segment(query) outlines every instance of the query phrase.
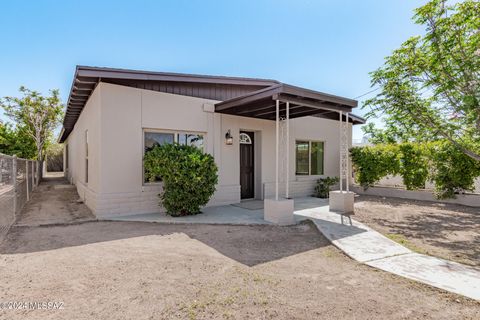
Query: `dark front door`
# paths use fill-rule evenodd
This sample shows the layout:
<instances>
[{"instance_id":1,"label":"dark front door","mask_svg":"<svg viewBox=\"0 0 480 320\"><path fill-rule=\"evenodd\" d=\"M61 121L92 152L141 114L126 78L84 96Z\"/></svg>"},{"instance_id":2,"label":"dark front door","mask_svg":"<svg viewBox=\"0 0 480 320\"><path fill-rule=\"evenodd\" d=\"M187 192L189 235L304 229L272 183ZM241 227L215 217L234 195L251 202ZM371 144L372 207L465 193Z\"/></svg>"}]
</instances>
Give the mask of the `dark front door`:
<instances>
[{"instance_id":1,"label":"dark front door","mask_svg":"<svg viewBox=\"0 0 480 320\"><path fill-rule=\"evenodd\" d=\"M254 132L249 132L241 131L239 140L240 144L240 174L241 196L242 199L254 198Z\"/></svg>"}]
</instances>

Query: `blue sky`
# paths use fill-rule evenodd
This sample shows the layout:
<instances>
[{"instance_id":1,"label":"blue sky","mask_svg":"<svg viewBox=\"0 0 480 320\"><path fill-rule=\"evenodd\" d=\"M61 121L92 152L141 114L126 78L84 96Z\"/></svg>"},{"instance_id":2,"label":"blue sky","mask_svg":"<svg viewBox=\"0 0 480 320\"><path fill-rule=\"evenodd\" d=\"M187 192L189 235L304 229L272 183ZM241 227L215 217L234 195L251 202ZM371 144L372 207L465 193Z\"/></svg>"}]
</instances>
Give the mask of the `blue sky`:
<instances>
[{"instance_id":1,"label":"blue sky","mask_svg":"<svg viewBox=\"0 0 480 320\"><path fill-rule=\"evenodd\" d=\"M206 74L270 78L320 91L353 98L371 90L368 72L382 65L384 57L409 37L423 32L411 20L414 8L420 6L424 1L386 0L300 0L212 1L206 0L138 1L82 1L26 0L20 1L1 1L0 6L0 97L17 94L20 84L45 93L52 88L60 89L63 99L67 98L76 64L84 65ZM362 138L361 130L357 127L354 131L354 138ZM354 112L362 116L360 108Z\"/></svg>"}]
</instances>

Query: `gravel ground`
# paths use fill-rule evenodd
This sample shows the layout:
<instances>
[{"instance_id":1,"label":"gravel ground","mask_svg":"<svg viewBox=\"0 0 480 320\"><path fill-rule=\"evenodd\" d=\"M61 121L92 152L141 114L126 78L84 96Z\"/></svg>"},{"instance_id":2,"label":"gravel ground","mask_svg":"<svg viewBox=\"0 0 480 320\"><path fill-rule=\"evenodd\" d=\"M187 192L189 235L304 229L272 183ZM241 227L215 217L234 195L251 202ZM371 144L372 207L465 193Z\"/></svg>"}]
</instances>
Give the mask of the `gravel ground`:
<instances>
[{"instance_id":1,"label":"gravel ground","mask_svg":"<svg viewBox=\"0 0 480 320\"><path fill-rule=\"evenodd\" d=\"M415 251L474 266L480 267L480 208L475 208L458 205L421 201L408 200L370 196L360 196L355 199L355 219L366 224L394 240L406 246Z\"/></svg>"},{"instance_id":2,"label":"gravel ground","mask_svg":"<svg viewBox=\"0 0 480 320\"><path fill-rule=\"evenodd\" d=\"M0 247L0 267L2 271L0 286L0 301L55 301L64 303L62 310L0 310L0 318L7 319L301 319L480 319L480 303L376 270L352 261L331 245L309 222L290 227L262 226L176 225L129 222L87 222L70 225L26 227L14 226Z\"/></svg>"}]
</instances>

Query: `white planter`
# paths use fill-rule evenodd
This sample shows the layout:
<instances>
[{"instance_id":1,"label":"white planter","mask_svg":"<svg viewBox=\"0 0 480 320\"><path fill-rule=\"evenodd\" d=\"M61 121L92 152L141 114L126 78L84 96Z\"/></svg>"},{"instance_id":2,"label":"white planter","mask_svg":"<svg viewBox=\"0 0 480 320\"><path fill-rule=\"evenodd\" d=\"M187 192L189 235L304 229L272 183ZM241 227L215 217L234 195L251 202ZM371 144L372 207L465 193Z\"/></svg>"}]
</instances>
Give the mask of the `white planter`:
<instances>
[{"instance_id":1,"label":"white planter","mask_svg":"<svg viewBox=\"0 0 480 320\"><path fill-rule=\"evenodd\" d=\"M334 212L343 213L354 213L354 197L355 193L351 191L341 191L338 190L334 191L329 191L329 205L330 211Z\"/></svg>"},{"instance_id":2,"label":"white planter","mask_svg":"<svg viewBox=\"0 0 480 320\"><path fill-rule=\"evenodd\" d=\"M295 223L294 214L293 216L294 208L294 199L281 199L277 200L271 199L264 199L264 220L280 225L290 225Z\"/></svg>"}]
</instances>

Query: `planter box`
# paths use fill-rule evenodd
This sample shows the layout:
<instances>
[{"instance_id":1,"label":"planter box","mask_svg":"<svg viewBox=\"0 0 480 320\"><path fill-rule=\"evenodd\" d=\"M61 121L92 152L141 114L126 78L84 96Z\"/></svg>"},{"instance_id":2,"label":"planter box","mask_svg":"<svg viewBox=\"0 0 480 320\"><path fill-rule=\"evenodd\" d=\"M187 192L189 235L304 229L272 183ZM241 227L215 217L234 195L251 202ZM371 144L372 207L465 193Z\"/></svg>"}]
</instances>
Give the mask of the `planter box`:
<instances>
[{"instance_id":1,"label":"planter box","mask_svg":"<svg viewBox=\"0 0 480 320\"><path fill-rule=\"evenodd\" d=\"M355 193L351 191L341 191L337 190L335 191L330 191L329 196L329 207L330 211L334 212L343 213L354 213L354 197Z\"/></svg>"},{"instance_id":2,"label":"planter box","mask_svg":"<svg viewBox=\"0 0 480 320\"><path fill-rule=\"evenodd\" d=\"M291 225L295 223L294 214L293 216L294 208L294 199L281 199L277 200L271 199L264 199L264 220L280 225Z\"/></svg>"}]
</instances>

